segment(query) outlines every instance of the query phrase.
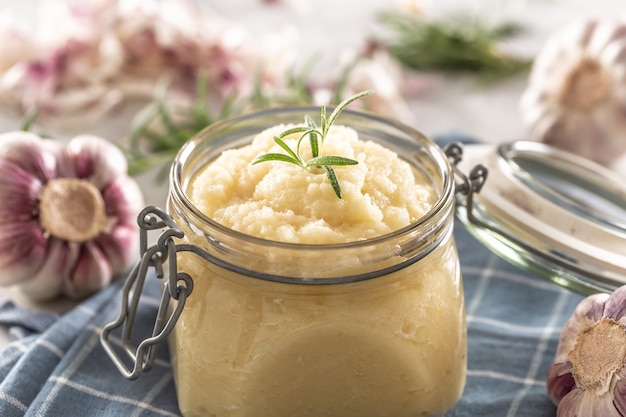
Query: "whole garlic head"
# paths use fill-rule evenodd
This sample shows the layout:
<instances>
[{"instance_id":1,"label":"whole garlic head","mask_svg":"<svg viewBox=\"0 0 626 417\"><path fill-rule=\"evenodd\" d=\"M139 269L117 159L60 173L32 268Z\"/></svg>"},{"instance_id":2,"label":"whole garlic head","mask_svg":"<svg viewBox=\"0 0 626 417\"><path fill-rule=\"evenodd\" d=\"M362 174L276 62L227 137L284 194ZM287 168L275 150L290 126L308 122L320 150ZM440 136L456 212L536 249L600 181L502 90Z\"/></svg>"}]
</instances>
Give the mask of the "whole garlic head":
<instances>
[{"instance_id":1,"label":"whole garlic head","mask_svg":"<svg viewBox=\"0 0 626 417\"><path fill-rule=\"evenodd\" d=\"M50 299L63 294L76 299L83 298L104 287L131 265L138 240L136 217L143 205L143 196L136 182L127 175L127 162L121 151L113 144L98 137L84 135L76 137L64 145L58 142L41 138L33 133L19 131L0 134L0 285L19 285L26 294L37 300Z\"/></svg>"},{"instance_id":2,"label":"whole garlic head","mask_svg":"<svg viewBox=\"0 0 626 417\"><path fill-rule=\"evenodd\" d=\"M531 140L541 141L605 164L609 164L626 150L626 21L614 19L588 19L573 23L553 35L546 43L535 59L526 88L521 98L521 114Z\"/></svg>"},{"instance_id":3,"label":"whole garlic head","mask_svg":"<svg viewBox=\"0 0 626 417\"><path fill-rule=\"evenodd\" d=\"M550 398L557 406L557 417L575 416L596 417L623 417L626 413L626 285L615 290L613 294L595 294L587 297L579 304L572 316L565 325L562 331L555 358L548 372L546 386Z\"/></svg>"}]
</instances>

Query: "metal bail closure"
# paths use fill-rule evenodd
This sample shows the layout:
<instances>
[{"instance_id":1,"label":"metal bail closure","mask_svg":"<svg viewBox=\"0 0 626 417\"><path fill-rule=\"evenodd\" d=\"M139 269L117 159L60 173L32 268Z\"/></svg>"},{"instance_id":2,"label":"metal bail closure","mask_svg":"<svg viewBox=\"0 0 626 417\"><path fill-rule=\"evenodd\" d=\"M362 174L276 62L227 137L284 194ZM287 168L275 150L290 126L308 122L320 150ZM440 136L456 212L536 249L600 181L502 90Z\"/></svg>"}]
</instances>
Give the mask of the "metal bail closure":
<instances>
[{"instance_id":1,"label":"metal bail closure","mask_svg":"<svg viewBox=\"0 0 626 417\"><path fill-rule=\"evenodd\" d=\"M478 193L485 183L488 173L488 168L481 164L474 166L468 175L462 172L458 165L462 159L463 151L462 145L458 143L451 143L443 149L451 165L455 175L460 181L455 184L456 193L465 197L465 204L468 209L468 216L471 216L473 221L472 209L474 193Z\"/></svg>"},{"instance_id":2,"label":"metal bail closure","mask_svg":"<svg viewBox=\"0 0 626 417\"><path fill-rule=\"evenodd\" d=\"M132 269L123 286L121 307L118 317L103 328L100 337L101 344L123 376L130 380L138 378L141 373L150 370L155 361L159 345L166 339L173 329L184 307L187 298L193 290L193 280L188 274L178 271L176 253L180 251L191 251L203 256L200 249L194 246L184 244L176 246L174 238L182 238L185 234L176 225L172 218L159 208L151 206L141 210L137 220L140 228L140 259ZM146 338L135 347L130 339L141 295L149 269L154 268L158 279L165 277L164 266L168 262L167 284L163 290L151 337ZM128 358L124 360L113 347L112 332L122 325L121 344ZM164 229L154 246L147 247L148 231Z\"/></svg>"}]
</instances>

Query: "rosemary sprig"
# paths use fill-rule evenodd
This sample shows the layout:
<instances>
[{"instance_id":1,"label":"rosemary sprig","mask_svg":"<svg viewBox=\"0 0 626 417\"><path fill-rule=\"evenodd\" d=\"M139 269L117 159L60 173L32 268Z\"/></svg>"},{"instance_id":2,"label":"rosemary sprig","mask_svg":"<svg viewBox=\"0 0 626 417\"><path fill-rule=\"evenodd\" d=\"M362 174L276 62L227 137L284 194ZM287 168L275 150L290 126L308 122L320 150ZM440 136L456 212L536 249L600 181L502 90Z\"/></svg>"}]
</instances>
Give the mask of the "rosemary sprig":
<instances>
[{"instance_id":1,"label":"rosemary sprig","mask_svg":"<svg viewBox=\"0 0 626 417\"><path fill-rule=\"evenodd\" d=\"M312 167L322 167L326 174L337 197L342 199L342 192L333 166L340 166L357 165L358 161L348 158L332 155L321 155L326 138L330 128L344 109L353 102L373 92L368 90L357 94L342 101L327 118L326 106L321 106L320 128L310 116L306 116L304 125L288 129L274 137L274 141L287 153L269 153L261 155L251 162L254 164L271 161L292 163L307 170ZM308 135L312 158L305 161L300 152L302 142ZM291 149L283 139L293 134L301 134L296 144L295 150Z\"/></svg>"},{"instance_id":2,"label":"rosemary sprig","mask_svg":"<svg viewBox=\"0 0 626 417\"><path fill-rule=\"evenodd\" d=\"M462 16L451 17L446 20L428 20L413 16L407 16L396 13L386 13L381 16L381 21L395 34L385 43L390 53L406 66L417 70L438 71L453 73L471 73L476 75L482 83L501 79L528 70L532 61L502 53L497 46L498 42L516 35L523 29L515 23L506 23L493 27L488 26L476 20Z\"/></svg>"}]
</instances>

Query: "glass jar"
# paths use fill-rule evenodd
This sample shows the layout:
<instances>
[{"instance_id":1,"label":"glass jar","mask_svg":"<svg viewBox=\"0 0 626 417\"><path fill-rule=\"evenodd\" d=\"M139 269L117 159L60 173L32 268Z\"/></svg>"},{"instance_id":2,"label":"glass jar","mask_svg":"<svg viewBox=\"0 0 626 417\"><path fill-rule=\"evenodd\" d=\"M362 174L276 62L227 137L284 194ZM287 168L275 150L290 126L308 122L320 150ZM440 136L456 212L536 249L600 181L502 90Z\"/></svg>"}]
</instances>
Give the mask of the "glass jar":
<instances>
[{"instance_id":1,"label":"glass jar","mask_svg":"<svg viewBox=\"0 0 626 417\"><path fill-rule=\"evenodd\" d=\"M189 296L168 340L180 409L184 417L395 417L442 416L462 395L466 371L466 327L463 290L458 256L453 236L455 189L453 170L445 154L436 144L408 126L361 112L344 111L337 123L356 129L361 139L374 141L392 150L411 165L418 181L433 190L436 202L421 219L388 235L349 243L321 245L282 243L243 234L221 225L199 211L189 199L189 190L199 171L224 151L248 144L256 134L277 124L302 122L304 116L320 112L315 108L292 108L260 112L214 124L190 140L180 151L172 167L168 205L169 216L182 232L177 237L177 246L195 249L176 252L177 269L193 278L193 292Z\"/></svg>"},{"instance_id":2,"label":"glass jar","mask_svg":"<svg viewBox=\"0 0 626 417\"><path fill-rule=\"evenodd\" d=\"M276 124L303 121L305 114L315 114L315 109L292 109L257 113L210 127L186 144L173 164L168 212L185 233L184 240L223 260L223 265L215 265L191 253L178 254L178 267L194 278L194 289L169 340L180 408L184 416L253 417L324 417L442 416L460 397L465 380L466 336L463 295L458 258L452 235L454 208L454 182L445 155L428 139L407 127L374 116L345 112L339 122L357 130L361 139L375 141L401 154L414 168L417 179L435 190L437 202L428 214L413 225L379 238L343 244L311 245L282 243L253 237L225 228L197 210L188 198L188 190L199 170L226 150L249 143L254 135Z\"/></svg>"}]
</instances>

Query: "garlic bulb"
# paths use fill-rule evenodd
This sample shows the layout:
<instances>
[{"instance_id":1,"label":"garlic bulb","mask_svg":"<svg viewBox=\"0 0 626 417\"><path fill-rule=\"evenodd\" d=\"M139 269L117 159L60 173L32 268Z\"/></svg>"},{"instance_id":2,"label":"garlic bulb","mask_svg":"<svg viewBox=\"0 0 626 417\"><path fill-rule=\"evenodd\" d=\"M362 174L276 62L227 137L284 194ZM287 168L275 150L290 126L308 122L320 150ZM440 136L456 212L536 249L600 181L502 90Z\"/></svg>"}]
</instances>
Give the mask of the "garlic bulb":
<instances>
[{"instance_id":1,"label":"garlic bulb","mask_svg":"<svg viewBox=\"0 0 626 417\"><path fill-rule=\"evenodd\" d=\"M597 294L584 298L563 328L555 359L547 374L547 388L550 398L558 406L557 417L573 416L596 417L624 417L626 413L626 286L617 289L613 294Z\"/></svg>"},{"instance_id":2,"label":"garlic bulb","mask_svg":"<svg viewBox=\"0 0 626 417\"><path fill-rule=\"evenodd\" d=\"M536 57L526 88L521 98L521 114L531 139L545 142L604 164L609 164L626 151L626 59L626 22L612 19L600 20L587 19L573 23L551 37Z\"/></svg>"},{"instance_id":3,"label":"garlic bulb","mask_svg":"<svg viewBox=\"0 0 626 417\"><path fill-rule=\"evenodd\" d=\"M161 81L166 80L173 89L193 97L199 76L204 73L208 77L207 94L220 104L236 94L246 95L252 92L257 79L271 85L280 83L286 71L293 66L296 55L297 30L285 25L277 32L267 36L253 37L246 27L223 17L194 0L92 0L88 1L57 1L43 2L36 19L29 15L29 25L0 17L0 42L3 46L0 62L0 102L24 113L34 109L38 110L38 122L64 129L76 130L85 125L97 123L132 99L148 100ZM22 31L20 26L27 26L30 30Z\"/></svg>"},{"instance_id":4,"label":"garlic bulb","mask_svg":"<svg viewBox=\"0 0 626 417\"><path fill-rule=\"evenodd\" d=\"M82 298L109 284L114 277L127 269L133 259L132 252L137 247L138 231L135 219L143 204L143 197L137 183L127 175L127 160L118 148L104 139L86 135L75 137L65 146L58 142L41 138L33 133L20 131L0 134L0 285L18 284L25 293L36 299L48 299L64 294L72 298Z\"/></svg>"}]
</instances>

